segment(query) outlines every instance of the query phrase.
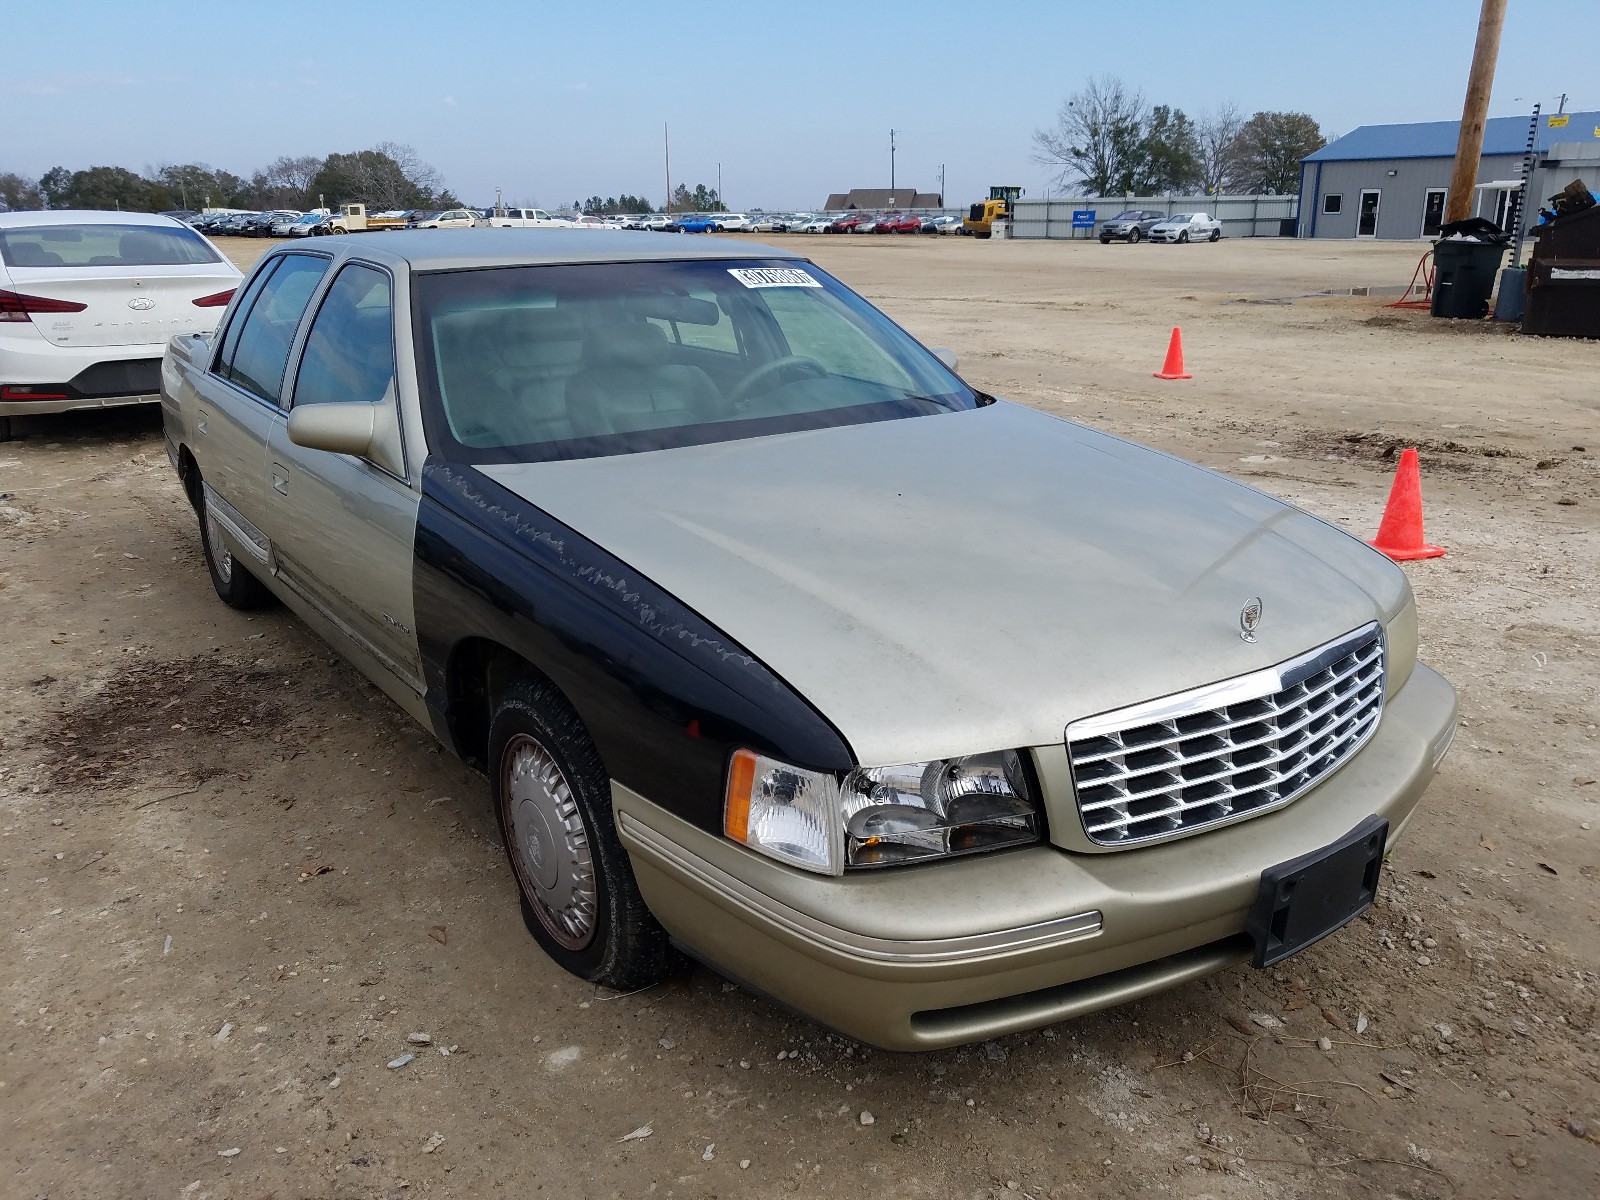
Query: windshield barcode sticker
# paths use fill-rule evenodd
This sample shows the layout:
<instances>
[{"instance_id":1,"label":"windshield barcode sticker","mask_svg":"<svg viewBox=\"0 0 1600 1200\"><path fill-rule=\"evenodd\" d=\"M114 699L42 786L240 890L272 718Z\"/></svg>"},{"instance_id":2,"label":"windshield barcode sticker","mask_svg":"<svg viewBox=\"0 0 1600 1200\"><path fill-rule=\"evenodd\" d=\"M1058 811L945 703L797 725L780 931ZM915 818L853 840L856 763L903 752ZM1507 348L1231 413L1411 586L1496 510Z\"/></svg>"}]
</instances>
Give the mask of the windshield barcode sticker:
<instances>
[{"instance_id":1,"label":"windshield barcode sticker","mask_svg":"<svg viewBox=\"0 0 1600 1200\"><path fill-rule=\"evenodd\" d=\"M820 288L822 283L806 271L798 268L730 268L728 272L748 288L797 287Z\"/></svg>"}]
</instances>

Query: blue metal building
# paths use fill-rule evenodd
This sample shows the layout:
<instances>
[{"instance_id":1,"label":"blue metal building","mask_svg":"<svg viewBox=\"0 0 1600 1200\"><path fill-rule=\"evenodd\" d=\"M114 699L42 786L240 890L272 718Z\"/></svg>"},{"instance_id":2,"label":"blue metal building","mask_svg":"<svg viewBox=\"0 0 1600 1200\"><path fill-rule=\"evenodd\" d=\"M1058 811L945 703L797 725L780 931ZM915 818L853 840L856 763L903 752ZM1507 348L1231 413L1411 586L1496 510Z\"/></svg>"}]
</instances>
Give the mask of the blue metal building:
<instances>
[{"instance_id":1,"label":"blue metal building","mask_svg":"<svg viewBox=\"0 0 1600 1200\"><path fill-rule=\"evenodd\" d=\"M1305 158L1301 163L1299 232L1301 237L1412 239L1435 237L1443 217L1459 131L1457 120L1419 123L1361 126ZM1585 178L1593 189L1600 181L1592 177L1600 145L1600 111L1541 115L1535 140L1535 168L1530 184L1531 203L1523 207L1524 226L1536 222L1539 204L1574 178ZM1487 120L1473 212L1507 227L1514 195L1519 189L1531 117L1515 116Z\"/></svg>"}]
</instances>

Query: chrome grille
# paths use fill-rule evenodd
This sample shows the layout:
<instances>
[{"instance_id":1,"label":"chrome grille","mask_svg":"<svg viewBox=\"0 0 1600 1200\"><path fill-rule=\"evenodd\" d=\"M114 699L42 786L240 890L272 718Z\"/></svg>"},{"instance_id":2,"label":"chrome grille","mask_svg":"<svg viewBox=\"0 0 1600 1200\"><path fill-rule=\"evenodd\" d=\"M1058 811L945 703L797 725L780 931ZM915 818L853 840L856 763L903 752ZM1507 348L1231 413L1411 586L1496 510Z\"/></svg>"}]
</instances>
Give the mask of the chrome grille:
<instances>
[{"instance_id":1,"label":"chrome grille","mask_svg":"<svg viewBox=\"0 0 1600 1200\"><path fill-rule=\"evenodd\" d=\"M1078 805L1086 835L1097 844L1120 847L1193 832L1283 806L1321 781L1355 753L1375 731L1382 711L1386 663L1382 630L1376 622L1284 664L1173 696L1075 722L1065 731Z\"/></svg>"}]
</instances>

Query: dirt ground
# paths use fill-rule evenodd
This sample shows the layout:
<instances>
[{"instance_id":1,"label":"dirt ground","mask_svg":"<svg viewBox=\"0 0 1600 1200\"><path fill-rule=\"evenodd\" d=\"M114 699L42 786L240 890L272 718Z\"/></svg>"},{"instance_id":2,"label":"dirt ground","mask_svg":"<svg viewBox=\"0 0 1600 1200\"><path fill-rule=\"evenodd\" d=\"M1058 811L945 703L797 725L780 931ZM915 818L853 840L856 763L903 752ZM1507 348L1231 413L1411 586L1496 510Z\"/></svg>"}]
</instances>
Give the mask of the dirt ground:
<instances>
[{"instance_id":1,"label":"dirt ground","mask_svg":"<svg viewBox=\"0 0 1600 1200\"><path fill-rule=\"evenodd\" d=\"M1339 935L1268 973L1244 969L1072 1024L920 1057L875 1052L828 1034L699 968L641 995L601 993L559 972L526 935L486 802L487 788L282 610L246 616L216 602L152 410L39 420L0 450L0 1004L0 1197L812 1196L945 1197L1593 1197L1600 1194L1600 695L1600 343L1547 340L1385 308L1386 299L1313 292L1406 283L1420 246L1256 241L1177 247L817 237L790 239L929 343L954 348L975 385L1209 465L1368 536L1376 527L1399 446L1421 447L1429 534L1450 556L1407 567L1420 599L1423 654L1460 689L1462 720L1454 748L1390 865L1378 907ZM1172 325L1182 325L1192 381L1153 380ZM268 246L228 246L243 264Z\"/></svg>"}]
</instances>

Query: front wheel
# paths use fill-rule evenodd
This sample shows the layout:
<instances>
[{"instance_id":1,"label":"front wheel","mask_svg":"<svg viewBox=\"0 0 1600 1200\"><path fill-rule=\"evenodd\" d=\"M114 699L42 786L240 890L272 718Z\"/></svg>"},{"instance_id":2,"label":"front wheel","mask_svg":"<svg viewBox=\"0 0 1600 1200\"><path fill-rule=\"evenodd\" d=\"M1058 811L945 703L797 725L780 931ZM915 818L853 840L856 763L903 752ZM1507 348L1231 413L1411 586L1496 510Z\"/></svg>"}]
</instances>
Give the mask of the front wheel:
<instances>
[{"instance_id":1,"label":"front wheel","mask_svg":"<svg viewBox=\"0 0 1600 1200\"><path fill-rule=\"evenodd\" d=\"M1142 238L1142 232L1136 228L1129 232L1127 239L1130 244L1137 244Z\"/></svg>"},{"instance_id":2,"label":"front wheel","mask_svg":"<svg viewBox=\"0 0 1600 1200\"><path fill-rule=\"evenodd\" d=\"M1102 245L1109 245L1112 239L1107 236L1103 236L1098 239Z\"/></svg>"},{"instance_id":3,"label":"front wheel","mask_svg":"<svg viewBox=\"0 0 1600 1200\"><path fill-rule=\"evenodd\" d=\"M1186 231L1180 231L1177 238L1177 242L1180 244L1186 244L1190 241L1188 232Z\"/></svg>"},{"instance_id":4,"label":"front wheel","mask_svg":"<svg viewBox=\"0 0 1600 1200\"><path fill-rule=\"evenodd\" d=\"M680 961L665 932L646 907L615 829L608 775L582 723L552 683L525 679L509 687L496 708L490 729L489 760L496 812L519 890L524 922L543 950L562 968L581 978L624 992L657 984L676 970Z\"/></svg>"}]
</instances>

